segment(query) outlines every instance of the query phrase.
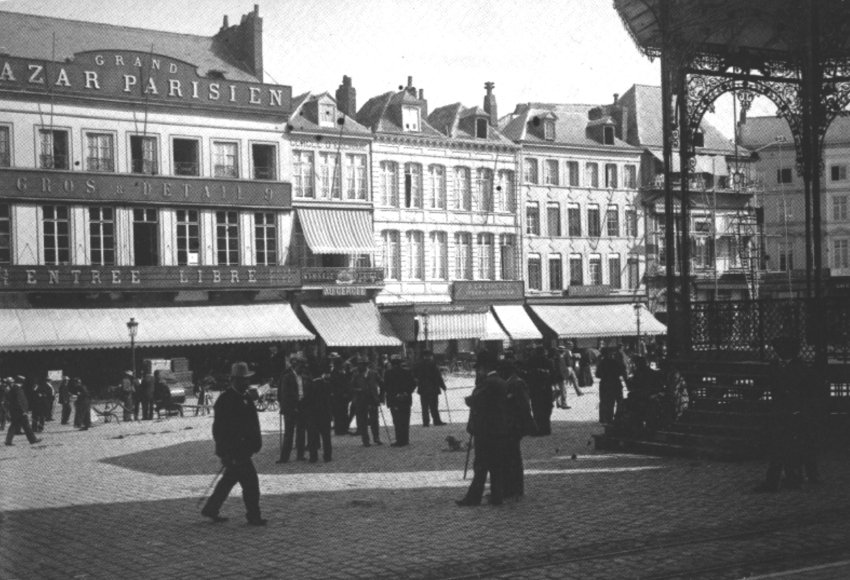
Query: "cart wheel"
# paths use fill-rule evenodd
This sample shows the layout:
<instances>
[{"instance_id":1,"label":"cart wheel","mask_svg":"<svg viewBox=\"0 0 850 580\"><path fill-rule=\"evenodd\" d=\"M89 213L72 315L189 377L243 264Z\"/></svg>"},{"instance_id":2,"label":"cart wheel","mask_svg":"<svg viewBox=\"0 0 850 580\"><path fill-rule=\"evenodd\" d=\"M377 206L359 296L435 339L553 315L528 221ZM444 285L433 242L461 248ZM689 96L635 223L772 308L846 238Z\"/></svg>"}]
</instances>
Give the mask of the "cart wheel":
<instances>
[{"instance_id":1,"label":"cart wheel","mask_svg":"<svg viewBox=\"0 0 850 580\"><path fill-rule=\"evenodd\" d=\"M268 410L273 411L277 411L279 407L277 401L270 401L267 406Z\"/></svg>"},{"instance_id":2,"label":"cart wheel","mask_svg":"<svg viewBox=\"0 0 850 580\"><path fill-rule=\"evenodd\" d=\"M264 399L260 399L256 401L256 406L259 412L260 411L265 411L267 408L267 403Z\"/></svg>"}]
</instances>

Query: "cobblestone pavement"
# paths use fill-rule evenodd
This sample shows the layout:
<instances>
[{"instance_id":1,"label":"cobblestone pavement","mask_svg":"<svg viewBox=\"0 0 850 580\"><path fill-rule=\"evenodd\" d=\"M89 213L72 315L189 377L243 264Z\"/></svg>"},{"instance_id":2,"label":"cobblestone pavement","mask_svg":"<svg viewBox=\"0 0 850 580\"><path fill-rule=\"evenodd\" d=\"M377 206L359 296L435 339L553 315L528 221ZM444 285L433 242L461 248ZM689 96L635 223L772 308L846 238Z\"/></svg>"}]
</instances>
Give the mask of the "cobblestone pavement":
<instances>
[{"instance_id":1,"label":"cobblestone pavement","mask_svg":"<svg viewBox=\"0 0 850 580\"><path fill-rule=\"evenodd\" d=\"M597 432L595 388L570 401L572 410L554 410L553 436L525 439L526 499L499 507L459 508L454 505L469 483L462 479L465 453L447 452L446 435L466 441L462 397L468 392L467 377L450 381L451 425L423 428L415 402L410 448L362 447L358 437L335 436L333 462L275 464L279 441L277 414L261 413L265 447L255 459L260 475L266 529L246 527L238 488L223 506L230 521L215 525L199 516L199 504L219 466L212 452L209 417L170 418L162 421L102 424L84 433L49 422L42 443L30 447L22 436L0 452L0 578L469 578L641 578L846 577L850 555L850 466L844 453L822 458L823 484L766 496L749 492L765 473L762 463L727 463L595 453L589 436Z\"/></svg>"}]
</instances>

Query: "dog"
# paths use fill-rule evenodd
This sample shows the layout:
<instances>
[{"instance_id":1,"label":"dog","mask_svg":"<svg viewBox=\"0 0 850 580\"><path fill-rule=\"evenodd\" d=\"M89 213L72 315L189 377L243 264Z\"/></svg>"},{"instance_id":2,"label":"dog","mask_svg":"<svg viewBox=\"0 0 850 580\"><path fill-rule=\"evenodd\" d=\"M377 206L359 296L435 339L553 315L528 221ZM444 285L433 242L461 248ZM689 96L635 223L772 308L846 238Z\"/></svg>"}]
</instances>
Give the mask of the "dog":
<instances>
[{"instance_id":1,"label":"dog","mask_svg":"<svg viewBox=\"0 0 850 580\"><path fill-rule=\"evenodd\" d=\"M462 442L451 435L448 435L445 439L449 447L448 451L455 452L459 451L463 451L464 446Z\"/></svg>"}]
</instances>

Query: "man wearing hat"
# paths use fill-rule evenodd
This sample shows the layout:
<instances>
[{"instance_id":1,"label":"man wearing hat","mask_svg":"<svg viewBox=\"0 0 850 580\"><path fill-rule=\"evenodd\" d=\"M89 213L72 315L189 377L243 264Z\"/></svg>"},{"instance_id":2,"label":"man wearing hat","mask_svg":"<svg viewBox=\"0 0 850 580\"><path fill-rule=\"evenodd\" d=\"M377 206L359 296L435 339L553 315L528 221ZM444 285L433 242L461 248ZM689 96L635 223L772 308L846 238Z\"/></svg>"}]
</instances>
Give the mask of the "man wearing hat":
<instances>
[{"instance_id":1,"label":"man wearing hat","mask_svg":"<svg viewBox=\"0 0 850 580\"><path fill-rule=\"evenodd\" d=\"M340 355L335 352L330 352L327 357L327 365L325 373L325 378L329 385L332 403L333 419L333 429L335 435L348 435L350 422L349 417L349 408L351 399L349 389L350 380L344 367Z\"/></svg>"},{"instance_id":2,"label":"man wearing hat","mask_svg":"<svg viewBox=\"0 0 850 580\"><path fill-rule=\"evenodd\" d=\"M439 369L430 350L423 350L421 359L415 369L415 376L421 404L423 422L423 426L428 427L432 417L435 426L446 425L439 416L438 404L440 392L446 390L446 386Z\"/></svg>"},{"instance_id":3,"label":"man wearing hat","mask_svg":"<svg viewBox=\"0 0 850 580\"><path fill-rule=\"evenodd\" d=\"M380 380L377 374L369 365L369 360L362 356L357 359L357 369L352 373L351 384L352 398L356 413L358 431L360 435L364 446L370 446L369 433L371 429L374 444L381 445L378 416L378 408L381 398L381 387Z\"/></svg>"},{"instance_id":4,"label":"man wearing hat","mask_svg":"<svg viewBox=\"0 0 850 580\"><path fill-rule=\"evenodd\" d=\"M34 444L42 441L34 435L28 420L27 415L29 410L28 403L23 387L25 380L25 376L19 375L14 378L9 391L7 393L7 400L10 417L10 425L6 436L5 445L9 446L13 445L13 436L22 428L30 444Z\"/></svg>"},{"instance_id":5,"label":"man wearing hat","mask_svg":"<svg viewBox=\"0 0 850 580\"><path fill-rule=\"evenodd\" d=\"M390 368L385 372L384 380L387 403L392 416L395 433L395 441L392 446L401 447L409 444L409 431L412 400L412 394L415 389L415 380L410 370L402 366L402 355L395 354L390 357Z\"/></svg>"},{"instance_id":6,"label":"man wearing hat","mask_svg":"<svg viewBox=\"0 0 850 580\"><path fill-rule=\"evenodd\" d=\"M305 450L307 423L307 415L305 405L305 398L312 383L312 379L307 370L307 360L301 355L297 353L290 356L290 365L281 380L278 396L280 404L280 414L283 415L284 431L281 451L277 463L285 463L289 461L293 446L293 438L296 448L296 458L301 461L305 460Z\"/></svg>"},{"instance_id":7,"label":"man wearing hat","mask_svg":"<svg viewBox=\"0 0 850 580\"><path fill-rule=\"evenodd\" d=\"M125 370L121 380L121 390L123 410L123 417L124 421L129 421L133 419L134 398L136 387L136 380L131 370Z\"/></svg>"},{"instance_id":8,"label":"man wearing hat","mask_svg":"<svg viewBox=\"0 0 850 580\"><path fill-rule=\"evenodd\" d=\"M257 472L251 457L261 449L262 441L258 416L255 404L247 395L250 377L254 374L245 362L234 362L231 368L230 387L219 396L214 406L213 436L215 443L215 453L220 458L224 468L224 472L215 489L200 513L216 523L227 520L218 514L220 509L236 482L240 484L245 505L248 525L263 526L268 522L261 517L259 504L260 492Z\"/></svg>"}]
</instances>

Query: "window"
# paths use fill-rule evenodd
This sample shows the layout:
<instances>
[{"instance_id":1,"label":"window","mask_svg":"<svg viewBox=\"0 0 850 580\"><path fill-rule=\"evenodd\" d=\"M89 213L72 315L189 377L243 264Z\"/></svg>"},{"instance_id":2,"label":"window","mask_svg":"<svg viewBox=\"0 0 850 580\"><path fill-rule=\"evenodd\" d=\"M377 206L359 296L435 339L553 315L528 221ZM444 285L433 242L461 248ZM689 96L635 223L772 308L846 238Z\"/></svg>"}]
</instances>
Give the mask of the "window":
<instances>
[{"instance_id":1,"label":"window","mask_svg":"<svg viewBox=\"0 0 850 580\"><path fill-rule=\"evenodd\" d=\"M516 257L515 250L515 236L511 234L502 234L500 237L500 254L501 280L513 280L517 279Z\"/></svg>"},{"instance_id":2,"label":"window","mask_svg":"<svg viewBox=\"0 0 850 580\"><path fill-rule=\"evenodd\" d=\"M615 141L615 134L614 127L610 126L603 126L603 145L613 145Z\"/></svg>"},{"instance_id":3,"label":"window","mask_svg":"<svg viewBox=\"0 0 850 580\"><path fill-rule=\"evenodd\" d=\"M777 184L783 184L792 183L793 179L792 172L792 168L781 168L777 170Z\"/></svg>"},{"instance_id":4,"label":"window","mask_svg":"<svg viewBox=\"0 0 850 580\"><path fill-rule=\"evenodd\" d=\"M463 167L455 167L455 184L456 208L465 211L471 211L471 174L469 168Z\"/></svg>"},{"instance_id":5,"label":"window","mask_svg":"<svg viewBox=\"0 0 850 580\"><path fill-rule=\"evenodd\" d=\"M593 237L598 237L601 235L600 212L599 204L590 204L587 211L588 231L588 236Z\"/></svg>"},{"instance_id":6,"label":"window","mask_svg":"<svg viewBox=\"0 0 850 580\"><path fill-rule=\"evenodd\" d=\"M421 209L423 205L422 166L417 163L405 163L404 170L405 203L404 207Z\"/></svg>"},{"instance_id":7,"label":"window","mask_svg":"<svg viewBox=\"0 0 850 580\"><path fill-rule=\"evenodd\" d=\"M549 202L547 205L547 233L549 237L561 237L561 227L560 204L553 202Z\"/></svg>"},{"instance_id":8,"label":"window","mask_svg":"<svg viewBox=\"0 0 850 580\"><path fill-rule=\"evenodd\" d=\"M416 132L420 131L420 111L418 107L406 106L402 106L402 123L404 131Z\"/></svg>"},{"instance_id":9,"label":"window","mask_svg":"<svg viewBox=\"0 0 850 580\"><path fill-rule=\"evenodd\" d=\"M391 280L401 280L401 258L400 235L399 231L395 230L386 230L382 232L383 250L384 274L386 279Z\"/></svg>"},{"instance_id":10,"label":"window","mask_svg":"<svg viewBox=\"0 0 850 580\"><path fill-rule=\"evenodd\" d=\"M216 225L216 237L217 265L239 265L239 226L238 219L239 215L237 211L218 211L215 213Z\"/></svg>"},{"instance_id":11,"label":"window","mask_svg":"<svg viewBox=\"0 0 850 580\"><path fill-rule=\"evenodd\" d=\"M471 233L460 232L455 234L455 247L456 251L455 262L455 279L460 280L472 280L472 254Z\"/></svg>"},{"instance_id":12,"label":"window","mask_svg":"<svg viewBox=\"0 0 850 580\"><path fill-rule=\"evenodd\" d=\"M620 233L619 214L618 206L614 205L609 205L607 209L606 217L607 235L610 237L619 237Z\"/></svg>"},{"instance_id":13,"label":"window","mask_svg":"<svg viewBox=\"0 0 850 580\"><path fill-rule=\"evenodd\" d=\"M567 208L568 218L568 235L571 237L581 237L582 233L580 207L578 203L569 203Z\"/></svg>"},{"instance_id":14,"label":"window","mask_svg":"<svg viewBox=\"0 0 850 580\"><path fill-rule=\"evenodd\" d=\"M581 254L572 254L570 257L570 286L583 286L583 260Z\"/></svg>"},{"instance_id":15,"label":"window","mask_svg":"<svg viewBox=\"0 0 850 580\"><path fill-rule=\"evenodd\" d=\"M543 121L544 139L548 141L553 141L555 138L555 124L554 119L544 119Z\"/></svg>"},{"instance_id":16,"label":"window","mask_svg":"<svg viewBox=\"0 0 850 580\"><path fill-rule=\"evenodd\" d=\"M499 184L498 188L502 211L511 213L515 213L516 209L515 190L514 184L515 182L514 172L507 170L501 170L498 172L499 180Z\"/></svg>"},{"instance_id":17,"label":"window","mask_svg":"<svg viewBox=\"0 0 850 580\"><path fill-rule=\"evenodd\" d=\"M175 175L184 176L200 176L200 146L198 140L192 139L174 138L172 144L173 170Z\"/></svg>"},{"instance_id":18,"label":"window","mask_svg":"<svg viewBox=\"0 0 850 580\"><path fill-rule=\"evenodd\" d=\"M560 254L557 254L549 256L549 289L553 291L558 291L563 290L563 282L562 259Z\"/></svg>"},{"instance_id":19,"label":"window","mask_svg":"<svg viewBox=\"0 0 850 580\"><path fill-rule=\"evenodd\" d=\"M413 280L424 280L425 274L424 234L420 231L410 231L406 234L408 250L408 273L407 278Z\"/></svg>"},{"instance_id":20,"label":"window","mask_svg":"<svg viewBox=\"0 0 850 580\"><path fill-rule=\"evenodd\" d=\"M482 233L477 235L478 255L478 263L476 279L483 280L495 280L495 255L494 238L493 234L487 233Z\"/></svg>"},{"instance_id":21,"label":"window","mask_svg":"<svg viewBox=\"0 0 850 580\"><path fill-rule=\"evenodd\" d=\"M527 183L538 184L538 164L537 159L531 158L526 158L524 161L524 170L523 181Z\"/></svg>"},{"instance_id":22,"label":"window","mask_svg":"<svg viewBox=\"0 0 850 580\"><path fill-rule=\"evenodd\" d=\"M318 119L320 127L335 127L336 123L336 115L337 111L335 105L331 103L318 103Z\"/></svg>"},{"instance_id":23,"label":"window","mask_svg":"<svg viewBox=\"0 0 850 580\"><path fill-rule=\"evenodd\" d=\"M7 126L0 126L0 167L11 167L11 139L10 128Z\"/></svg>"},{"instance_id":24,"label":"window","mask_svg":"<svg viewBox=\"0 0 850 580\"><path fill-rule=\"evenodd\" d=\"M713 238L703 236L691 237L690 251L692 263L695 268L712 268L714 265L714 242Z\"/></svg>"},{"instance_id":25,"label":"window","mask_svg":"<svg viewBox=\"0 0 850 580\"><path fill-rule=\"evenodd\" d=\"M704 147L704 142L705 142L703 129L697 128L694 132L692 138L692 142L691 144L695 147Z\"/></svg>"},{"instance_id":26,"label":"window","mask_svg":"<svg viewBox=\"0 0 850 580\"><path fill-rule=\"evenodd\" d=\"M153 266L158 265L159 249L158 215L156 209L148 208L134 208L133 213L133 234L134 266Z\"/></svg>"},{"instance_id":27,"label":"window","mask_svg":"<svg viewBox=\"0 0 850 580\"><path fill-rule=\"evenodd\" d=\"M439 165L430 165L428 169L429 175L429 196L432 209L446 209L447 205L447 187L445 166Z\"/></svg>"},{"instance_id":28,"label":"window","mask_svg":"<svg viewBox=\"0 0 850 580\"><path fill-rule=\"evenodd\" d=\"M114 138L113 134L103 133L86 133L86 170L94 172L111 172L115 171Z\"/></svg>"},{"instance_id":29,"label":"window","mask_svg":"<svg viewBox=\"0 0 850 580\"><path fill-rule=\"evenodd\" d=\"M44 265L65 265L70 263L70 237L69 208L65 206L42 206L43 241Z\"/></svg>"},{"instance_id":30,"label":"window","mask_svg":"<svg viewBox=\"0 0 850 580\"><path fill-rule=\"evenodd\" d=\"M313 180L314 162L314 152L293 150L293 168L294 192L296 198L311 198L315 197L314 192Z\"/></svg>"},{"instance_id":31,"label":"window","mask_svg":"<svg viewBox=\"0 0 850 580\"><path fill-rule=\"evenodd\" d=\"M341 179L339 163L339 155L336 153L328 153L323 152L319 153L317 173L317 197L323 199L341 199Z\"/></svg>"},{"instance_id":32,"label":"window","mask_svg":"<svg viewBox=\"0 0 850 580\"><path fill-rule=\"evenodd\" d=\"M568 184L572 187L576 187L580 185L579 170L579 163L576 161L568 161L567 164Z\"/></svg>"},{"instance_id":33,"label":"window","mask_svg":"<svg viewBox=\"0 0 850 580\"><path fill-rule=\"evenodd\" d=\"M39 129L39 167L43 169L57 169L66 170L70 169L69 158L69 135L67 131L63 130Z\"/></svg>"},{"instance_id":34,"label":"window","mask_svg":"<svg viewBox=\"0 0 850 580\"><path fill-rule=\"evenodd\" d=\"M779 260L779 270L786 271L793 270L793 253L792 248L783 244L779 244L778 250Z\"/></svg>"},{"instance_id":35,"label":"window","mask_svg":"<svg viewBox=\"0 0 850 580\"><path fill-rule=\"evenodd\" d=\"M586 164L585 169L585 185L589 187L598 188L599 186L599 169L597 163L592 162Z\"/></svg>"},{"instance_id":36,"label":"window","mask_svg":"<svg viewBox=\"0 0 850 580\"><path fill-rule=\"evenodd\" d=\"M276 167L277 151L275 145L267 144L252 144L251 148L252 158L252 165L253 179L258 180L277 180L277 175Z\"/></svg>"},{"instance_id":37,"label":"window","mask_svg":"<svg viewBox=\"0 0 850 580\"><path fill-rule=\"evenodd\" d=\"M11 265L11 224L10 205L6 204L0 204L0 264L7 265Z\"/></svg>"},{"instance_id":38,"label":"window","mask_svg":"<svg viewBox=\"0 0 850 580\"><path fill-rule=\"evenodd\" d=\"M617 164L605 164L605 187L608 188L613 189L618 187L618 179Z\"/></svg>"},{"instance_id":39,"label":"window","mask_svg":"<svg viewBox=\"0 0 850 580\"><path fill-rule=\"evenodd\" d=\"M833 245L833 264L836 269L843 269L850 268L850 240L846 239L835 239Z\"/></svg>"},{"instance_id":40,"label":"window","mask_svg":"<svg viewBox=\"0 0 850 580\"><path fill-rule=\"evenodd\" d=\"M591 254L589 261L589 277L590 285L602 285L602 260L600 254Z\"/></svg>"},{"instance_id":41,"label":"window","mask_svg":"<svg viewBox=\"0 0 850 580\"><path fill-rule=\"evenodd\" d=\"M848 195L833 196L833 221L846 221L848 218Z\"/></svg>"},{"instance_id":42,"label":"window","mask_svg":"<svg viewBox=\"0 0 850 580\"><path fill-rule=\"evenodd\" d=\"M627 208L625 211L625 218L626 236L632 238L636 238L638 235L638 225L637 212L635 208Z\"/></svg>"},{"instance_id":43,"label":"window","mask_svg":"<svg viewBox=\"0 0 850 580\"><path fill-rule=\"evenodd\" d=\"M491 169L485 168L479 168L476 173L476 181L479 198L479 211L486 213L490 213L494 211L493 180L493 173Z\"/></svg>"},{"instance_id":44,"label":"window","mask_svg":"<svg viewBox=\"0 0 850 580\"><path fill-rule=\"evenodd\" d=\"M638 259L634 258L630 258L627 263L627 268L628 284L629 290L633 290L639 287L640 283L639 268L639 263Z\"/></svg>"},{"instance_id":45,"label":"window","mask_svg":"<svg viewBox=\"0 0 850 580\"><path fill-rule=\"evenodd\" d=\"M529 254L528 259L527 268L528 286L530 290L542 290L542 282L541 259L540 254Z\"/></svg>"},{"instance_id":46,"label":"window","mask_svg":"<svg viewBox=\"0 0 850 580\"><path fill-rule=\"evenodd\" d=\"M632 165L624 165L624 188L635 189L637 186L637 171L636 166Z\"/></svg>"},{"instance_id":47,"label":"window","mask_svg":"<svg viewBox=\"0 0 850 580\"><path fill-rule=\"evenodd\" d=\"M842 181L847 179L847 167L843 165L832 165L831 168L831 181Z\"/></svg>"},{"instance_id":48,"label":"window","mask_svg":"<svg viewBox=\"0 0 850 580\"><path fill-rule=\"evenodd\" d=\"M131 172L138 174L155 175L159 173L158 162L158 155L157 138L148 136L130 135L130 142L131 166Z\"/></svg>"},{"instance_id":49,"label":"window","mask_svg":"<svg viewBox=\"0 0 850 580\"><path fill-rule=\"evenodd\" d=\"M544 161L544 174L543 176L544 184L549 185L559 185L559 165L557 160L552 160L548 159Z\"/></svg>"},{"instance_id":50,"label":"window","mask_svg":"<svg viewBox=\"0 0 850 580\"><path fill-rule=\"evenodd\" d=\"M367 200L367 189L366 156L359 154L346 154L345 158L346 170L346 198L350 200Z\"/></svg>"},{"instance_id":51,"label":"window","mask_svg":"<svg viewBox=\"0 0 850 580\"><path fill-rule=\"evenodd\" d=\"M488 127L489 123L487 119L483 118L476 118L476 138L485 139L488 137Z\"/></svg>"},{"instance_id":52,"label":"window","mask_svg":"<svg viewBox=\"0 0 850 580\"><path fill-rule=\"evenodd\" d=\"M272 212L257 212L254 216L254 221L256 257L256 264L261 265L271 266L277 264L276 237L276 227L275 214Z\"/></svg>"},{"instance_id":53,"label":"window","mask_svg":"<svg viewBox=\"0 0 850 580\"><path fill-rule=\"evenodd\" d=\"M432 259L430 277L436 280L448 280L448 245L446 232L430 232L431 255Z\"/></svg>"},{"instance_id":54,"label":"window","mask_svg":"<svg viewBox=\"0 0 850 580\"><path fill-rule=\"evenodd\" d=\"M199 212L196 210L177 210L176 215L177 265L197 266L200 262L200 233Z\"/></svg>"},{"instance_id":55,"label":"window","mask_svg":"<svg viewBox=\"0 0 850 580\"><path fill-rule=\"evenodd\" d=\"M608 258L609 285L616 290L621 288L621 263L619 255L610 255Z\"/></svg>"},{"instance_id":56,"label":"window","mask_svg":"<svg viewBox=\"0 0 850 580\"><path fill-rule=\"evenodd\" d=\"M540 215L539 204L536 202L529 202L526 206L526 234L540 236Z\"/></svg>"},{"instance_id":57,"label":"window","mask_svg":"<svg viewBox=\"0 0 850 580\"><path fill-rule=\"evenodd\" d=\"M399 203L398 163L390 161L381 161L379 166L380 168L381 190L382 194L381 199L381 203L386 206L397 207Z\"/></svg>"},{"instance_id":58,"label":"window","mask_svg":"<svg viewBox=\"0 0 850 580\"><path fill-rule=\"evenodd\" d=\"M89 219L90 259L91 265L115 265L114 215L113 209L108 207L89 207Z\"/></svg>"}]
</instances>

